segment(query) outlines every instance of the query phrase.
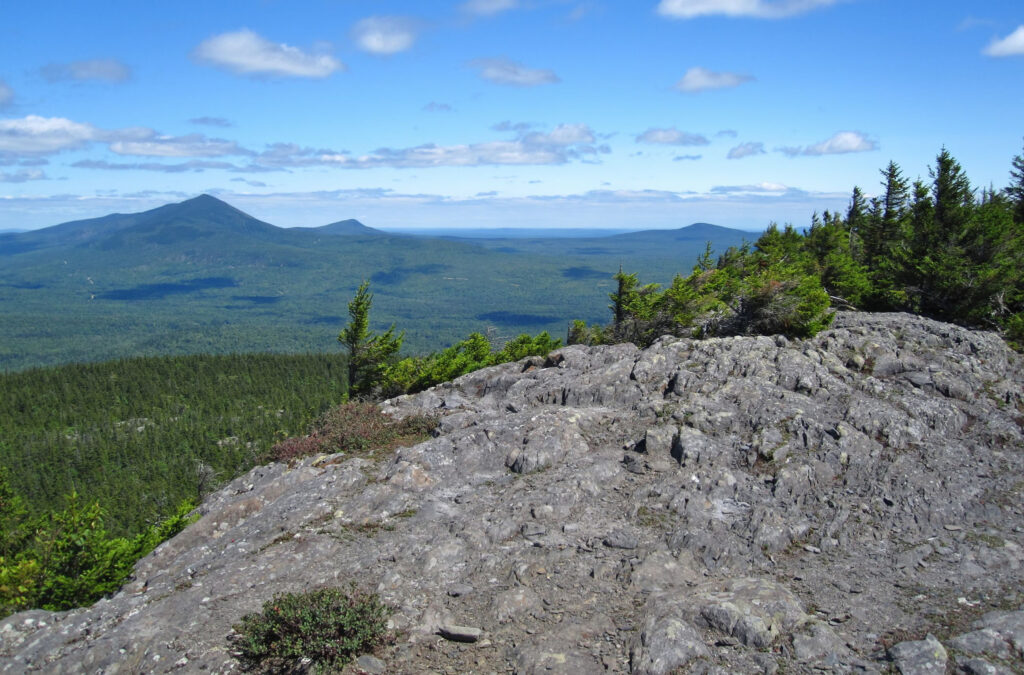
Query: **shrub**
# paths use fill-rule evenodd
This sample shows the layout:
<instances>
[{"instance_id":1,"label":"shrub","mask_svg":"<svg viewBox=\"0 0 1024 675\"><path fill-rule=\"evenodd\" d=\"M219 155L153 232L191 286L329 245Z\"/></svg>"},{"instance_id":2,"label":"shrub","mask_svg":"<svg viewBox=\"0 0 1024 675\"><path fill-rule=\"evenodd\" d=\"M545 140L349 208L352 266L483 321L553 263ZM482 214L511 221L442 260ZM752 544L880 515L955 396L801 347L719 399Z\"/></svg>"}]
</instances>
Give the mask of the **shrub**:
<instances>
[{"instance_id":1,"label":"shrub","mask_svg":"<svg viewBox=\"0 0 1024 675\"><path fill-rule=\"evenodd\" d=\"M344 452L370 454L376 451L393 449L401 443L425 438L437 424L437 419L428 416L416 415L396 420L382 413L376 404L368 402L349 402L329 410L317 421L309 434L303 437L286 439L272 448L265 460L288 462L315 454Z\"/></svg>"},{"instance_id":2,"label":"shrub","mask_svg":"<svg viewBox=\"0 0 1024 675\"><path fill-rule=\"evenodd\" d=\"M277 595L263 605L262 612L246 615L234 628L237 633L233 643L245 668L277 672L296 667L305 659L311 659L318 673L339 671L357 655L373 651L389 642L391 637L387 629L388 609L375 594L361 593L352 585L347 593L340 588L325 588L298 594L289 593Z\"/></svg>"}]
</instances>

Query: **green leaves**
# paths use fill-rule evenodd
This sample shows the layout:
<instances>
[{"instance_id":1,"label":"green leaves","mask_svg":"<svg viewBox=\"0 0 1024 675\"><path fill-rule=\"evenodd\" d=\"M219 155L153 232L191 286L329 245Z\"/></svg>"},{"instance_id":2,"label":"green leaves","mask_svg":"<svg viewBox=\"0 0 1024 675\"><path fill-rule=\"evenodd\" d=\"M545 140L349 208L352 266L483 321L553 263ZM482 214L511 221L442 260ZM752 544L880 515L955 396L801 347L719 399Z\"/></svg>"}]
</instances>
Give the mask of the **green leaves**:
<instances>
[{"instance_id":1,"label":"green leaves","mask_svg":"<svg viewBox=\"0 0 1024 675\"><path fill-rule=\"evenodd\" d=\"M288 593L277 595L263 605L262 612L245 615L234 628L237 633L233 643L243 663L249 668L261 667L278 672L298 666L303 659L312 659L317 672L338 672L359 654L373 651L392 639L386 627L389 610L376 595L359 592L353 585L347 592L338 588L325 588L303 593Z\"/></svg>"},{"instance_id":2,"label":"green leaves","mask_svg":"<svg viewBox=\"0 0 1024 675\"><path fill-rule=\"evenodd\" d=\"M373 334L369 329L369 313L372 307L373 296L369 291L369 282L364 280L358 288L356 294L348 304L349 322L339 335L338 340L347 348L348 358L348 386L350 396L370 396L380 384L384 374L398 352L404 339L404 332L395 336L393 323L384 334Z\"/></svg>"},{"instance_id":3,"label":"green leaves","mask_svg":"<svg viewBox=\"0 0 1024 675\"><path fill-rule=\"evenodd\" d=\"M195 508L192 502L183 502L172 517L148 528L134 538L111 537L104 527L103 512L98 503L86 503L74 492L67 497L65 508L20 526L31 532L31 538L23 538L19 548L0 557L0 616L32 607L58 611L87 605L118 589L129 576L136 561L195 520L189 513Z\"/></svg>"}]
</instances>

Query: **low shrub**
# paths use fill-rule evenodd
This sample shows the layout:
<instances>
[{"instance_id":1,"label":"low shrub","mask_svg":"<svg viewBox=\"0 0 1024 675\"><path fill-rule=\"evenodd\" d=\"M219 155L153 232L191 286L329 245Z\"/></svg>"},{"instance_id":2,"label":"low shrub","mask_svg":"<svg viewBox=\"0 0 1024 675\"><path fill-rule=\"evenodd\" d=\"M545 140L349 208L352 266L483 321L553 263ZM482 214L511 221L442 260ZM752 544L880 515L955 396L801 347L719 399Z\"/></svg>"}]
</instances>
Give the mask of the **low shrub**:
<instances>
[{"instance_id":1,"label":"low shrub","mask_svg":"<svg viewBox=\"0 0 1024 675\"><path fill-rule=\"evenodd\" d=\"M316 454L330 454L340 452L367 454L393 449L403 443L425 439L438 423L435 417L416 415L396 420L382 413L376 404L368 402L350 402L331 409L321 417L307 436L287 439L273 446L265 460L287 462Z\"/></svg>"},{"instance_id":2,"label":"low shrub","mask_svg":"<svg viewBox=\"0 0 1024 675\"><path fill-rule=\"evenodd\" d=\"M392 637L387 629L388 609L376 595L358 591L353 585L347 591L337 588L324 588L308 592L279 594L264 604L261 612L248 614L235 627L234 646L244 668L266 672L285 672L298 667L303 660L310 659L318 673L338 672L359 654L371 652L388 643Z\"/></svg>"}]
</instances>

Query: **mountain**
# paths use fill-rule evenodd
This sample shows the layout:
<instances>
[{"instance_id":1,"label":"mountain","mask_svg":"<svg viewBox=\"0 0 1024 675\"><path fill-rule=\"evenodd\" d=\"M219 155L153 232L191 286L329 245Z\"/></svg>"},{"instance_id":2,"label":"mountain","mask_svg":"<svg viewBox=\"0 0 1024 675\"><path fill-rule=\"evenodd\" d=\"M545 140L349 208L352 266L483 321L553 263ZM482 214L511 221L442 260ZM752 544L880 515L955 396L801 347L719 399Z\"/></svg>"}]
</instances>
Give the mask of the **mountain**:
<instances>
[{"instance_id":1,"label":"mountain","mask_svg":"<svg viewBox=\"0 0 1024 675\"><path fill-rule=\"evenodd\" d=\"M315 231L327 234L345 236L374 235L381 235L386 234L380 230L366 226L356 219L348 219L315 228L309 228Z\"/></svg>"},{"instance_id":2,"label":"mountain","mask_svg":"<svg viewBox=\"0 0 1024 675\"><path fill-rule=\"evenodd\" d=\"M260 351L295 352L337 349L336 336L346 320L346 304L361 281L369 279L375 300L371 317L375 331L394 323L406 333L405 350L415 353L443 348L475 331L490 331L499 340L544 330L560 338L571 319L605 322L612 275L620 268L641 273L645 282L669 283L675 273L688 273L709 236L718 252L752 235L726 228L640 232L614 236L557 238L456 239L381 232L350 219L315 228L280 228L255 218L208 194L136 214L113 214L24 233L0 235L0 371L32 366L142 355Z\"/></svg>"},{"instance_id":3,"label":"mountain","mask_svg":"<svg viewBox=\"0 0 1024 675\"><path fill-rule=\"evenodd\" d=\"M432 438L409 448L319 455L255 468L204 499L196 522L137 563L132 580L113 597L72 612L23 611L0 622L0 671L194 673L239 671L233 627L283 593L349 585L380 595L399 638L349 669L377 673L882 673L1007 673L1024 671L1024 587L1022 498L1024 362L996 336L904 314L839 314L832 328L809 340L746 336L700 341L666 337L642 352L632 345L565 348L548 356L489 368L381 406L392 417L426 413L440 417Z\"/></svg>"}]
</instances>

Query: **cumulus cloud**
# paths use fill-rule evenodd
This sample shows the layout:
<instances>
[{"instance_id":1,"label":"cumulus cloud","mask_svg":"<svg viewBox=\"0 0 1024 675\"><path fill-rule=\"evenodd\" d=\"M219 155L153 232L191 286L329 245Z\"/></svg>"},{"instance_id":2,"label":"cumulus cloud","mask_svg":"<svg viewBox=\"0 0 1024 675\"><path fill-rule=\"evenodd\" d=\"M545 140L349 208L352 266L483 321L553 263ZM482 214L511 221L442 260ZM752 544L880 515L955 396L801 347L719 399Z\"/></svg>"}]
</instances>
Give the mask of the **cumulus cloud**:
<instances>
[{"instance_id":1,"label":"cumulus cloud","mask_svg":"<svg viewBox=\"0 0 1024 675\"><path fill-rule=\"evenodd\" d=\"M518 0L469 0L461 5L462 10L470 14L481 16L491 16L509 10L517 8L519 4Z\"/></svg>"},{"instance_id":2,"label":"cumulus cloud","mask_svg":"<svg viewBox=\"0 0 1024 675\"><path fill-rule=\"evenodd\" d=\"M710 141L705 136L681 131L674 128L667 128L663 129L651 128L636 137L636 142L641 143L692 146L708 145Z\"/></svg>"},{"instance_id":3,"label":"cumulus cloud","mask_svg":"<svg viewBox=\"0 0 1024 675\"><path fill-rule=\"evenodd\" d=\"M235 142L222 139L208 138L202 134L190 134L178 137L153 134L131 139L113 141L109 146L112 152L121 155L128 155L162 157L214 157L236 155L248 155L255 154L241 147Z\"/></svg>"},{"instance_id":4,"label":"cumulus cloud","mask_svg":"<svg viewBox=\"0 0 1024 675\"><path fill-rule=\"evenodd\" d=\"M751 156L765 154L764 144L760 142L749 142L741 144L730 149L727 155L727 159L740 159Z\"/></svg>"},{"instance_id":5,"label":"cumulus cloud","mask_svg":"<svg viewBox=\"0 0 1024 675\"><path fill-rule=\"evenodd\" d=\"M790 157L801 156L817 156L835 154L842 154L872 151L878 149L878 143L859 132L847 131L840 131L824 141L804 147L782 147L777 149Z\"/></svg>"},{"instance_id":6,"label":"cumulus cloud","mask_svg":"<svg viewBox=\"0 0 1024 675\"><path fill-rule=\"evenodd\" d=\"M696 93L710 90L736 87L748 82L752 82L756 79L750 75L726 72L716 72L700 67L691 67L675 85L676 89L686 93Z\"/></svg>"},{"instance_id":7,"label":"cumulus cloud","mask_svg":"<svg viewBox=\"0 0 1024 675\"><path fill-rule=\"evenodd\" d=\"M125 82L131 78L131 69L123 63L115 59L93 59L63 63L52 63L45 66L40 71L44 79L51 83L62 81L99 81L113 83Z\"/></svg>"},{"instance_id":8,"label":"cumulus cloud","mask_svg":"<svg viewBox=\"0 0 1024 675\"><path fill-rule=\"evenodd\" d=\"M24 118L0 120L0 153L37 155L54 153L83 147L103 134L93 125L79 123L65 118L48 118L35 115L30 115Z\"/></svg>"},{"instance_id":9,"label":"cumulus cloud","mask_svg":"<svg viewBox=\"0 0 1024 675\"><path fill-rule=\"evenodd\" d=\"M327 53L307 53L296 47L281 43L274 43L247 29L215 35L202 42L193 52L193 57L198 61L242 75L323 78L338 70L344 69L344 64Z\"/></svg>"},{"instance_id":10,"label":"cumulus cloud","mask_svg":"<svg viewBox=\"0 0 1024 675\"><path fill-rule=\"evenodd\" d=\"M356 23L352 30L352 35L358 47L364 51L379 55L389 55L408 50L412 47L417 37L415 22L407 17L383 16L371 16Z\"/></svg>"},{"instance_id":11,"label":"cumulus cloud","mask_svg":"<svg viewBox=\"0 0 1024 675\"><path fill-rule=\"evenodd\" d=\"M3 108L13 102L14 98L14 91L4 80L0 79L0 108Z\"/></svg>"},{"instance_id":12,"label":"cumulus cloud","mask_svg":"<svg viewBox=\"0 0 1024 675\"><path fill-rule=\"evenodd\" d=\"M43 171L34 169L25 169L12 173L0 172L0 183L21 183L33 180L42 180L47 178Z\"/></svg>"},{"instance_id":13,"label":"cumulus cloud","mask_svg":"<svg viewBox=\"0 0 1024 675\"><path fill-rule=\"evenodd\" d=\"M1021 25L1013 32L1005 38L993 40L983 51L984 54L994 57L1002 57L1018 55L1024 55L1024 25Z\"/></svg>"},{"instance_id":14,"label":"cumulus cloud","mask_svg":"<svg viewBox=\"0 0 1024 675\"><path fill-rule=\"evenodd\" d=\"M561 82L559 78L552 70L544 69L533 69L505 58L495 58L491 59L476 59L470 62L470 66L477 69L481 78L499 84L528 87Z\"/></svg>"},{"instance_id":15,"label":"cumulus cloud","mask_svg":"<svg viewBox=\"0 0 1024 675\"><path fill-rule=\"evenodd\" d=\"M189 123L197 125L218 127L225 128L232 127L233 123L228 119L219 117L204 116L200 117L188 119Z\"/></svg>"},{"instance_id":16,"label":"cumulus cloud","mask_svg":"<svg viewBox=\"0 0 1024 675\"><path fill-rule=\"evenodd\" d=\"M807 12L817 8L834 4L839 0L665 0L661 0L657 8L658 13L669 18L686 19L715 15L734 17L781 18Z\"/></svg>"}]
</instances>

